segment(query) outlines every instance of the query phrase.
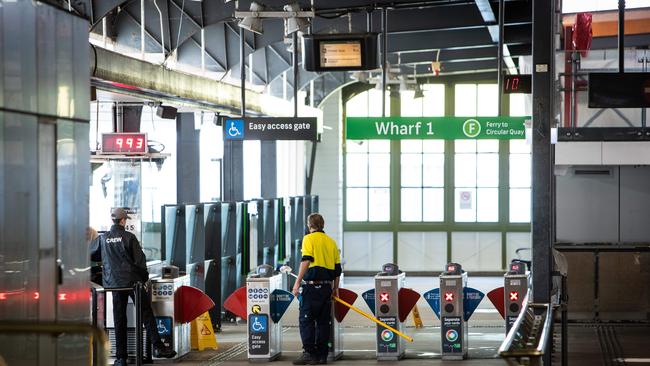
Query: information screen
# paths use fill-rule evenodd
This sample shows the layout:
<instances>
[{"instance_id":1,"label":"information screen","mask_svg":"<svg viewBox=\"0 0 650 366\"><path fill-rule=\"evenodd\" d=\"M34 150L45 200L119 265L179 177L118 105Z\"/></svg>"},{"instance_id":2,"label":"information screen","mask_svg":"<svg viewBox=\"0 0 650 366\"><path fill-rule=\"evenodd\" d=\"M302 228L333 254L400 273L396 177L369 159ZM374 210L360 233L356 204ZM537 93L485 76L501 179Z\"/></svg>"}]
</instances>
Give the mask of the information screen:
<instances>
[{"instance_id":1,"label":"information screen","mask_svg":"<svg viewBox=\"0 0 650 366\"><path fill-rule=\"evenodd\" d=\"M102 153L109 154L142 154L147 152L147 137L145 133L106 133L102 135Z\"/></svg>"},{"instance_id":2,"label":"information screen","mask_svg":"<svg viewBox=\"0 0 650 366\"><path fill-rule=\"evenodd\" d=\"M358 40L352 40L348 41L320 41L320 68L337 68L362 67L362 61L361 42Z\"/></svg>"}]
</instances>

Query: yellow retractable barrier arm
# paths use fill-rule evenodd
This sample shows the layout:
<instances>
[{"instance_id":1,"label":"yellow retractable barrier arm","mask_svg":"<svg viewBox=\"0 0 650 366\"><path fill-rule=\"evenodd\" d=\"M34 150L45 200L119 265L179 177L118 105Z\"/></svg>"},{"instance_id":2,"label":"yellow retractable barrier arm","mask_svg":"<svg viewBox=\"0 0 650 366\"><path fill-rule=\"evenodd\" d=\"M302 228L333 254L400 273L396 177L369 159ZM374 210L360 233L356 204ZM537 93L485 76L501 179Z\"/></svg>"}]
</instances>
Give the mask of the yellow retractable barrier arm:
<instances>
[{"instance_id":1,"label":"yellow retractable barrier arm","mask_svg":"<svg viewBox=\"0 0 650 366\"><path fill-rule=\"evenodd\" d=\"M410 342L413 342L413 338L408 336L405 334L397 330L369 314L346 302L335 296L333 296L333 299L338 302L354 311L370 320L391 331Z\"/></svg>"}]
</instances>

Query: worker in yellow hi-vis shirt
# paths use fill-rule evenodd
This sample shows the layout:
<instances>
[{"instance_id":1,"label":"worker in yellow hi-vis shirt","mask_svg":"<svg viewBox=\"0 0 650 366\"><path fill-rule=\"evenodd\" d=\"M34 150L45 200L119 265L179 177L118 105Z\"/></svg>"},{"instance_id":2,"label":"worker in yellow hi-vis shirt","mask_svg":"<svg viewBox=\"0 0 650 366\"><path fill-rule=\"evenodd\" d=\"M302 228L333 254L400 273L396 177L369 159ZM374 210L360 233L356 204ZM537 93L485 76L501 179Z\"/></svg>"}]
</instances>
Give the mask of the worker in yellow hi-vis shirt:
<instances>
[{"instance_id":1,"label":"worker in yellow hi-vis shirt","mask_svg":"<svg viewBox=\"0 0 650 366\"><path fill-rule=\"evenodd\" d=\"M303 348L303 353L299 358L293 361L293 365L311 365L327 363L328 347L331 325L332 295L338 296L338 290L341 268L339 250L335 241L324 232L324 219L320 214L314 213L308 216L307 222L309 233L303 238L302 249L302 258L298 276L293 288L293 293L296 297L301 292L299 325Z\"/></svg>"}]
</instances>

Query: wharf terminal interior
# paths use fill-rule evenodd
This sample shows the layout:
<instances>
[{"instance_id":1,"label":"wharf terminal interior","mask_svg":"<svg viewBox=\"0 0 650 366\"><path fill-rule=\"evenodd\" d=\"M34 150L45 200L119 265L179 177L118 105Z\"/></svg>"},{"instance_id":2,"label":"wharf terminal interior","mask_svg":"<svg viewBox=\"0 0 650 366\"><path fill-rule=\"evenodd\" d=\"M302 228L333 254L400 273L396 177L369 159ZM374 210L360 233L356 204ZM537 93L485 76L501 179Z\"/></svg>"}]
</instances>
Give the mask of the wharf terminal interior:
<instances>
[{"instance_id":1,"label":"wharf terminal interior","mask_svg":"<svg viewBox=\"0 0 650 366\"><path fill-rule=\"evenodd\" d=\"M647 125L650 100L650 0L0 0L0 366L168 364L172 365L325 364L348 365L650 365L650 129Z\"/></svg>"}]
</instances>

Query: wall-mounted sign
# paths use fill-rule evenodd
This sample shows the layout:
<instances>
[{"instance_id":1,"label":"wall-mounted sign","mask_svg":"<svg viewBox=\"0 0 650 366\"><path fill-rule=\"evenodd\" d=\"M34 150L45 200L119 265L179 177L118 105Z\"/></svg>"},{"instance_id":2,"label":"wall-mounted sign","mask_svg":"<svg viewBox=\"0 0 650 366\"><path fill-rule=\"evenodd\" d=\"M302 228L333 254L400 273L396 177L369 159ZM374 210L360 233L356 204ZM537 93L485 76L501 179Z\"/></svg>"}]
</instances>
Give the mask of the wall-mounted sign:
<instances>
[{"instance_id":1,"label":"wall-mounted sign","mask_svg":"<svg viewBox=\"0 0 650 366\"><path fill-rule=\"evenodd\" d=\"M102 139L101 152L104 154L143 154L147 152L147 135L144 133L102 133Z\"/></svg>"},{"instance_id":2,"label":"wall-mounted sign","mask_svg":"<svg viewBox=\"0 0 650 366\"><path fill-rule=\"evenodd\" d=\"M317 141L317 118L313 117L299 118L292 118L270 117L268 118L260 118L226 119L223 124L224 140L302 140Z\"/></svg>"},{"instance_id":3,"label":"wall-mounted sign","mask_svg":"<svg viewBox=\"0 0 650 366\"><path fill-rule=\"evenodd\" d=\"M346 122L346 138L355 140L370 139L387 139L391 140L414 139L443 139L447 140L464 139L525 139L525 123L531 117L347 117Z\"/></svg>"}]
</instances>

